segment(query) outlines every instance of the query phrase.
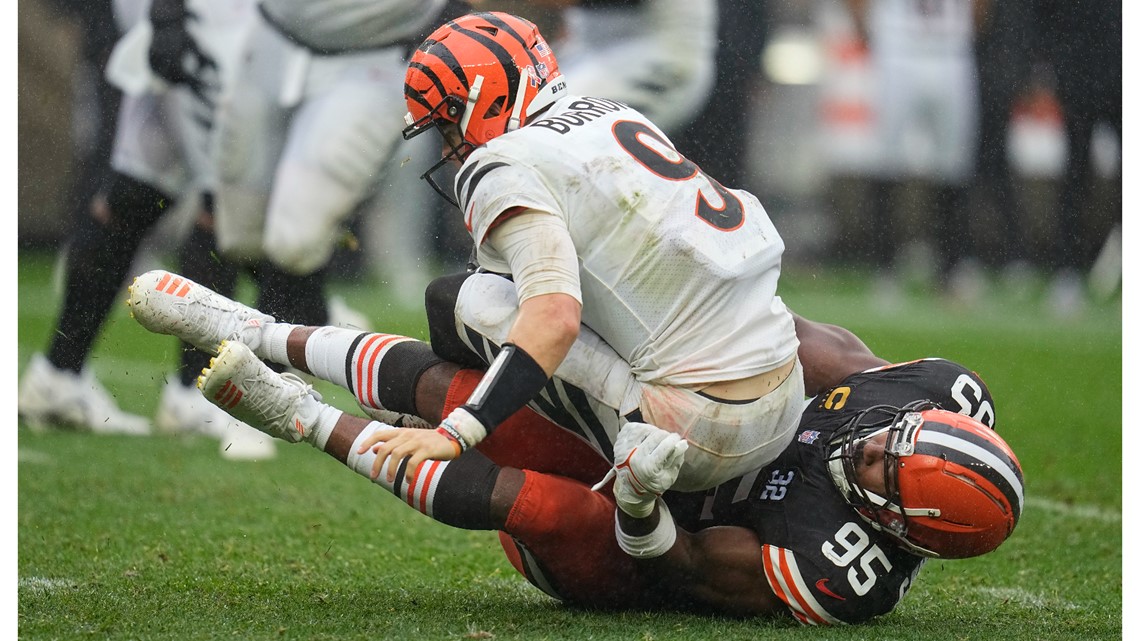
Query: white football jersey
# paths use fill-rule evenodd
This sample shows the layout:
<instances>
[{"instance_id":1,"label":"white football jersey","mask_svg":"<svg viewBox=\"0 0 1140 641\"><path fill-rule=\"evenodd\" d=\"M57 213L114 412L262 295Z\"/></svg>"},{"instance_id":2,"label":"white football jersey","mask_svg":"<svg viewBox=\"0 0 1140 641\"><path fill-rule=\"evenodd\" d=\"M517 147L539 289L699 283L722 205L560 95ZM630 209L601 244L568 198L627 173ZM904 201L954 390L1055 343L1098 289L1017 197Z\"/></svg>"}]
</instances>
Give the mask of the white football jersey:
<instances>
[{"instance_id":1,"label":"white football jersey","mask_svg":"<svg viewBox=\"0 0 1140 641\"><path fill-rule=\"evenodd\" d=\"M262 9L274 23L300 44L322 50L337 51L379 48L414 37L436 19L446 0L261 0Z\"/></svg>"},{"instance_id":2,"label":"white football jersey","mask_svg":"<svg viewBox=\"0 0 1140 641\"><path fill-rule=\"evenodd\" d=\"M577 250L582 291L582 320L628 361L637 380L667 385L697 385L742 379L765 372L793 357L798 347L793 319L776 292L784 244L759 201L749 192L725 188L677 152L660 130L638 112L619 102L567 95L535 122L490 141L470 154L456 178L455 188L467 226L477 244L479 264L492 271L509 272L506 262L485 240L500 213L519 206L552 213L565 221Z\"/></svg>"}]
</instances>

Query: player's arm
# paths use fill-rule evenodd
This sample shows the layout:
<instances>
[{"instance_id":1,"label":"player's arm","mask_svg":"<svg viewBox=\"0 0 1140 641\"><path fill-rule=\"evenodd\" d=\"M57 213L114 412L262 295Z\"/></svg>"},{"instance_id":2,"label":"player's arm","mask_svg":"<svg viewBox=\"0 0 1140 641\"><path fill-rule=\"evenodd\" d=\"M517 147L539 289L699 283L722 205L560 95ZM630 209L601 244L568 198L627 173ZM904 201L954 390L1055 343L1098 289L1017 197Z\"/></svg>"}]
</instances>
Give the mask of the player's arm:
<instances>
[{"instance_id":1,"label":"player's arm","mask_svg":"<svg viewBox=\"0 0 1140 641\"><path fill-rule=\"evenodd\" d=\"M786 606L772 591L764 575L762 545L754 531L742 527L724 526L709 528L694 534L675 527L667 511L656 507L649 518L638 519L618 510L618 541L629 554L653 553L652 540L668 536L665 532L672 527L675 539L671 546L657 556L639 556L638 566L651 574L663 591L696 607L734 616L750 616L769 615L786 611Z\"/></svg>"},{"instance_id":2,"label":"player's arm","mask_svg":"<svg viewBox=\"0 0 1140 641\"><path fill-rule=\"evenodd\" d=\"M577 254L565 222L552 214L526 209L514 209L501 214L485 239L508 263L519 294L519 312L498 355L490 364L482 380L465 403L451 412L435 431L408 430L388 431L373 436L378 461L391 457L409 459L406 471L410 480L419 464L428 459L450 460L481 441L499 424L524 406L542 390L577 339L581 323L581 298ZM388 469L388 482L393 481L395 470Z\"/></svg>"},{"instance_id":3,"label":"player's arm","mask_svg":"<svg viewBox=\"0 0 1140 641\"><path fill-rule=\"evenodd\" d=\"M805 393L810 397L841 383L845 378L859 372L889 364L885 360L874 355L858 336L846 329L835 325L812 321L793 314L798 339L800 343L798 354L804 371Z\"/></svg>"},{"instance_id":4,"label":"player's arm","mask_svg":"<svg viewBox=\"0 0 1140 641\"><path fill-rule=\"evenodd\" d=\"M148 60L153 73L170 83L185 85L203 100L207 100L205 92L216 88L211 86L208 79L217 69L216 61L201 50L187 29L188 22L197 19L196 15L187 10L185 0L153 0L149 8L148 17L153 29L152 41L148 53Z\"/></svg>"},{"instance_id":5,"label":"player's arm","mask_svg":"<svg viewBox=\"0 0 1140 641\"><path fill-rule=\"evenodd\" d=\"M549 213L531 209L503 213L497 220L495 227L488 232L486 240L509 264L519 297L519 314L508 334L507 342L526 350L550 377L564 359L578 335L581 322L581 288L577 253L569 231L562 219Z\"/></svg>"},{"instance_id":6,"label":"player's arm","mask_svg":"<svg viewBox=\"0 0 1140 641\"><path fill-rule=\"evenodd\" d=\"M768 587L763 568L763 546L754 532L740 527L716 527L693 534L676 527L667 504L659 497L676 481L689 444L678 435L643 423L631 422L622 427L614 446L614 497L617 505L616 536L619 546L655 579L662 597L683 601L697 607L734 615L759 615L784 611L783 604Z\"/></svg>"}]
</instances>

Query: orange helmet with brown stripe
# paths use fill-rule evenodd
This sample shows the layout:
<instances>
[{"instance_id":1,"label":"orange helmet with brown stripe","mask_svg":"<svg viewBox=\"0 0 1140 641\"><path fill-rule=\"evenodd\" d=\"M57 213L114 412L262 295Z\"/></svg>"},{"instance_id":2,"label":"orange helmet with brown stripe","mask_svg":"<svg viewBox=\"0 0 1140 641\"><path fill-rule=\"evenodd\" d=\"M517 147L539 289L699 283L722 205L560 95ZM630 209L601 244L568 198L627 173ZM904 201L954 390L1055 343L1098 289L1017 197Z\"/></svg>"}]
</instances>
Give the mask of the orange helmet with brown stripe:
<instances>
[{"instance_id":1,"label":"orange helmet with brown stripe","mask_svg":"<svg viewBox=\"0 0 1140 641\"><path fill-rule=\"evenodd\" d=\"M1008 538L1018 522L1024 502L1024 480L1021 466L1011 447L990 427L968 416L940 409L932 403L921 401L900 408L883 405L872 407L855 416L831 441L835 448L828 460L834 482L862 518L877 529L896 539L906 550L924 557L965 558L991 552ZM883 495L861 486L856 469L865 442L885 432Z\"/></svg>"},{"instance_id":2,"label":"orange helmet with brown stripe","mask_svg":"<svg viewBox=\"0 0 1140 641\"><path fill-rule=\"evenodd\" d=\"M404 137L409 138L444 123L455 124L462 142L454 152L462 160L470 150L519 127L565 92L565 85L555 57L536 26L528 20L501 11L469 14L447 23L429 35L410 60L405 79L405 95L408 107Z\"/></svg>"}]
</instances>

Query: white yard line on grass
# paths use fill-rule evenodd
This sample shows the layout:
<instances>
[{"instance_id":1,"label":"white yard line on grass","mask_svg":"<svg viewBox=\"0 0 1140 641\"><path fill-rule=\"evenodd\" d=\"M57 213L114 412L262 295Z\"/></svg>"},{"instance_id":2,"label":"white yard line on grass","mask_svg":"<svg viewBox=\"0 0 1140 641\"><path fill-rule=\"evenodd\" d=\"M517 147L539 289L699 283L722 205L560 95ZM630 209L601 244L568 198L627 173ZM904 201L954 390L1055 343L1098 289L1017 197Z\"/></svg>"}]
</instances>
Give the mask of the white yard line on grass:
<instances>
[{"instance_id":1,"label":"white yard line on grass","mask_svg":"<svg viewBox=\"0 0 1140 641\"><path fill-rule=\"evenodd\" d=\"M51 592L63 589L69 589L76 586L76 582L68 579L58 579L39 577L19 577L19 589L25 591L36 593L44 593Z\"/></svg>"},{"instance_id":2,"label":"white yard line on grass","mask_svg":"<svg viewBox=\"0 0 1140 641\"><path fill-rule=\"evenodd\" d=\"M1031 497L1026 499L1026 504L1029 508L1052 512L1068 516L1074 516L1109 523L1119 523L1122 519L1121 513L1117 511L1086 504L1070 504L1048 499Z\"/></svg>"},{"instance_id":3,"label":"white yard line on grass","mask_svg":"<svg viewBox=\"0 0 1140 641\"><path fill-rule=\"evenodd\" d=\"M24 463L35 464L50 464L54 462L54 458L50 455L41 451L24 448L18 448L18 462L22 464Z\"/></svg>"}]
</instances>

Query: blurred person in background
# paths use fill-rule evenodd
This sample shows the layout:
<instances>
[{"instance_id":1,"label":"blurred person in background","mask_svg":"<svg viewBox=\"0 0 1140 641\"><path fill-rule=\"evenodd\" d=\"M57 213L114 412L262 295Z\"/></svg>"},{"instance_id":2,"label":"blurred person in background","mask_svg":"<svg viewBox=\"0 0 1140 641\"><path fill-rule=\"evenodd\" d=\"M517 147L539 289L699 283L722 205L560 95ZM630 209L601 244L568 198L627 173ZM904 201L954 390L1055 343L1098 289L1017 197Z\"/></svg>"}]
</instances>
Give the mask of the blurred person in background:
<instances>
[{"instance_id":1,"label":"blurred person in background","mask_svg":"<svg viewBox=\"0 0 1140 641\"><path fill-rule=\"evenodd\" d=\"M1056 82L1056 96L1061 108L1067 145L1067 156L1056 212L1056 221L1045 264L1053 275L1046 301L1051 311L1061 316L1078 315L1087 302L1087 277L1096 252L1105 242L1105 237L1094 235L1091 218L1093 164L1091 154L1094 127L1103 122L1122 143L1122 3L1117 0L1084 0L1077 2L1054 0L1035 0L1033 18L1037 45L1034 49L1051 68ZM1114 179L1115 234L1120 230L1122 213L1118 194L1121 178L1119 172Z\"/></svg>"},{"instance_id":2,"label":"blurred person in background","mask_svg":"<svg viewBox=\"0 0 1140 641\"><path fill-rule=\"evenodd\" d=\"M394 157L403 115L403 75L409 50L446 18L464 13L467 4L445 0L376 2L372 0L260 0L235 78L218 106L215 155L218 177L215 230L220 255L243 265L260 265L267 277L260 280L261 307L275 315L323 325L329 316L325 293L330 259L345 239L352 216L368 206L379 191L387 164Z\"/></svg>"},{"instance_id":3,"label":"blurred person in background","mask_svg":"<svg viewBox=\"0 0 1140 641\"><path fill-rule=\"evenodd\" d=\"M767 42L770 0L718 0L717 43L715 58L714 84L702 109L674 136L677 147L700 167L727 185L744 188L748 183L748 135L751 125L753 96L761 76L761 55Z\"/></svg>"},{"instance_id":4,"label":"blurred person in background","mask_svg":"<svg viewBox=\"0 0 1140 641\"><path fill-rule=\"evenodd\" d=\"M855 32L869 53L873 142L870 150L870 244L864 249L878 272L878 290L886 301L897 299L899 285L895 262L902 215L899 205L902 187L916 184L926 195L927 208L920 215L923 231L930 229L935 255L932 260L940 289L965 302L977 299L984 284L974 249L967 189L974 174L978 128L978 81L973 50L976 28L988 8L987 0L846 0Z\"/></svg>"},{"instance_id":5,"label":"blurred person in background","mask_svg":"<svg viewBox=\"0 0 1140 641\"><path fill-rule=\"evenodd\" d=\"M183 268L218 286L216 260L210 253L209 223L211 171L209 148L214 106L227 73L232 69L236 46L252 11L252 2L224 2L220 0L191 0L189 8L180 0L115 0L116 33L122 34L107 61L106 76L123 96L116 123L106 191L92 199L76 225L66 256L64 297L47 352L33 356L21 380L18 395L19 415L34 427L62 425L98 432L145 434L151 430L148 419L124 412L86 366L95 342L131 265L148 233L183 201L189 202L192 232L181 256ZM208 360L192 350L183 350L180 380L167 381L160 401L157 423L164 430L225 434L231 443L246 434L272 451L272 443L233 424L231 417L191 397L195 377Z\"/></svg>"}]
</instances>

